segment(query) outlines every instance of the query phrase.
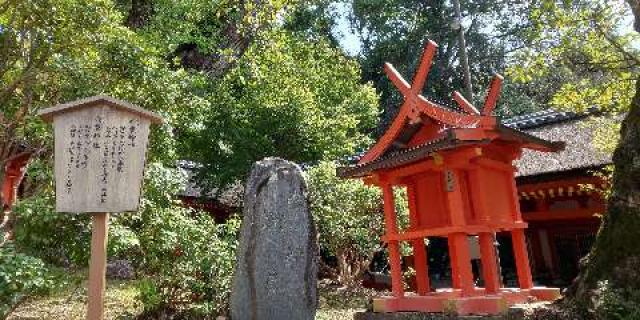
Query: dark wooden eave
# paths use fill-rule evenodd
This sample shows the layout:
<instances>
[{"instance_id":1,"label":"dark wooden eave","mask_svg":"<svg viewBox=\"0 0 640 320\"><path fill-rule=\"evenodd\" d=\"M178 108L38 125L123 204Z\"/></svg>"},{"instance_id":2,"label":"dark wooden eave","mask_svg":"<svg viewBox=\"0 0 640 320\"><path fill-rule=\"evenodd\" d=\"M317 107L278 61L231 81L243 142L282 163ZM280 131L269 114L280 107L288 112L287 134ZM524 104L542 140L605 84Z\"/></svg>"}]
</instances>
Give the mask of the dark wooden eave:
<instances>
[{"instance_id":1,"label":"dark wooden eave","mask_svg":"<svg viewBox=\"0 0 640 320\"><path fill-rule=\"evenodd\" d=\"M394 168L413 163L431 156L435 152L447 150L460 147L485 145L491 142L491 139L473 140L466 140L458 138L455 133L457 129L449 129L445 131L441 137L410 148L392 151L386 153L382 156L369 162L361 163L351 166L337 168L337 175L342 178L361 178L369 175L373 172L378 170ZM499 135L500 140L505 141L522 143L527 148L544 151L557 151L564 148L564 142L555 142L544 140L521 131L500 124L494 129Z\"/></svg>"}]
</instances>

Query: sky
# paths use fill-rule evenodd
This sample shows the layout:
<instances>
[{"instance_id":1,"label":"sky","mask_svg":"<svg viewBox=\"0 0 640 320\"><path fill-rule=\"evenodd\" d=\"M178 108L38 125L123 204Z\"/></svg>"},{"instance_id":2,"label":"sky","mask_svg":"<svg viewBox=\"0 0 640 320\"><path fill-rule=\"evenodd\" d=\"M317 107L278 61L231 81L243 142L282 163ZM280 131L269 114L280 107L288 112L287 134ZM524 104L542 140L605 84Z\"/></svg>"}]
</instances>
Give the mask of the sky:
<instances>
[{"instance_id":1,"label":"sky","mask_svg":"<svg viewBox=\"0 0 640 320\"><path fill-rule=\"evenodd\" d=\"M339 41L341 46L345 52L351 56L357 56L361 51L362 45L358 36L352 31L348 17L348 13L350 10L350 3L341 2L336 4L332 8L338 17L336 26L333 33Z\"/></svg>"},{"instance_id":2,"label":"sky","mask_svg":"<svg viewBox=\"0 0 640 320\"><path fill-rule=\"evenodd\" d=\"M344 2L339 2L334 4L332 9L338 18L336 26L333 31L334 36L339 40L340 45L347 54L351 56L358 56L362 49L362 44L357 34L353 32L348 18L348 14L351 10L350 3ZM629 33L634 32L633 27L633 16L629 10L620 28L620 33ZM636 48L640 49L640 43L633 43Z\"/></svg>"}]
</instances>

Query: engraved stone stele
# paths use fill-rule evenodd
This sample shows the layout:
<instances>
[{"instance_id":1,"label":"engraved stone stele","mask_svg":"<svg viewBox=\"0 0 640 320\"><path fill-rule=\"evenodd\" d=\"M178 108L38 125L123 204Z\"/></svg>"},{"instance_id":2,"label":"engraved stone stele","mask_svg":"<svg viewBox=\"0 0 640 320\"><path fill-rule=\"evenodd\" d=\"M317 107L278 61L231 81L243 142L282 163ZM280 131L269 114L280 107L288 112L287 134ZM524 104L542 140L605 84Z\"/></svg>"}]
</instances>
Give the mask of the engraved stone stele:
<instances>
[{"instance_id":1,"label":"engraved stone stele","mask_svg":"<svg viewBox=\"0 0 640 320\"><path fill-rule=\"evenodd\" d=\"M300 167L290 162L276 158L267 158L254 164L245 189L244 212L231 299L231 319L236 320L298 319L296 320L314 319L317 305L317 252L316 231L309 209L305 182Z\"/></svg>"},{"instance_id":2,"label":"engraved stone stele","mask_svg":"<svg viewBox=\"0 0 640 320\"><path fill-rule=\"evenodd\" d=\"M55 142L56 211L61 212L89 213L96 212L121 212L138 210L150 122L159 123L163 120L157 115L126 102L106 96L95 96L41 110L39 114L47 121L53 121Z\"/></svg>"}]
</instances>

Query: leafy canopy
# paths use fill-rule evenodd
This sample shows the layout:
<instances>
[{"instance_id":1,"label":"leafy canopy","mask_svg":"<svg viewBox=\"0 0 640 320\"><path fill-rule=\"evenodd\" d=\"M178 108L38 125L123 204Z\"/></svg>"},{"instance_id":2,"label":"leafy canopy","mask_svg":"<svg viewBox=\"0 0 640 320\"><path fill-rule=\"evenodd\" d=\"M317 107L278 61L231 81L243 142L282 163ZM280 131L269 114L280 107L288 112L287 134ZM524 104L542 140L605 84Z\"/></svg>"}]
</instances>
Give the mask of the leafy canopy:
<instances>
[{"instance_id":1,"label":"leafy canopy","mask_svg":"<svg viewBox=\"0 0 640 320\"><path fill-rule=\"evenodd\" d=\"M278 156L295 162L312 163L322 159L334 159L348 155L370 142L363 129L373 127L377 117L377 97L372 87L359 83L360 74L357 63L344 57L341 52L333 48L325 41L311 42L285 31L274 31L254 43L234 69L218 82L210 83L208 87L210 108L192 116L193 125L180 132L180 139L185 139L188 149L182 151L191 159L203 164L201 175L206 183L212 186L222 186L243 178L247 173L252 163L267 156Z\"/></svg>"},{"instance_id":2,"label":"leafy canopy","mask_svg":"<svg viewBox=\"0 0 640 320\"><path fill-rule=\"evenodd\" d=\"M626 9L624 1L581 0L560 2L552 1L542 1L529 13L532 25L527 34L529 46L517 52L515 59L522 62L511 67L509 74L522 83L542 78L560 77L561 85L554 93L550 101L552 107L566 110L585 111L594 107L606 111L619 112L627 110L634 92L634 87L640 61L637 47L638 35L625 27Z\"/></svg>"}]
</instances>

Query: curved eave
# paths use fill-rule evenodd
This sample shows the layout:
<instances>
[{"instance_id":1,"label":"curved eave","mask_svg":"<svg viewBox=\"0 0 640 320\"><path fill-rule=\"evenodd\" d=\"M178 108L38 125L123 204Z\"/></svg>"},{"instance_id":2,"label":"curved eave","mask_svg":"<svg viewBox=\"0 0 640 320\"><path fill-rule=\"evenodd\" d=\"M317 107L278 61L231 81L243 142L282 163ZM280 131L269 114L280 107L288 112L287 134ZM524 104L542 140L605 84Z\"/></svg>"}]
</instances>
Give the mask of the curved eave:
<instances>
[{"instance_id":1,"label":"curved eave","mask_svg":"<svg viewBox=\"0 0 640 320\"><path fill-rule=\"evenodd\" d=\"M394 168L410 164L424 159L430 156L435 152L447 150L467 146L490 143L490 140L474 141L466 141L457 139L454 134L446 134L445 136L411 148L393 153L376 159L370 162L361 163L354 166L337 168L336 173L339 178L360 178L368 176L375 171Z\"/></svg>"}]
</instances>

